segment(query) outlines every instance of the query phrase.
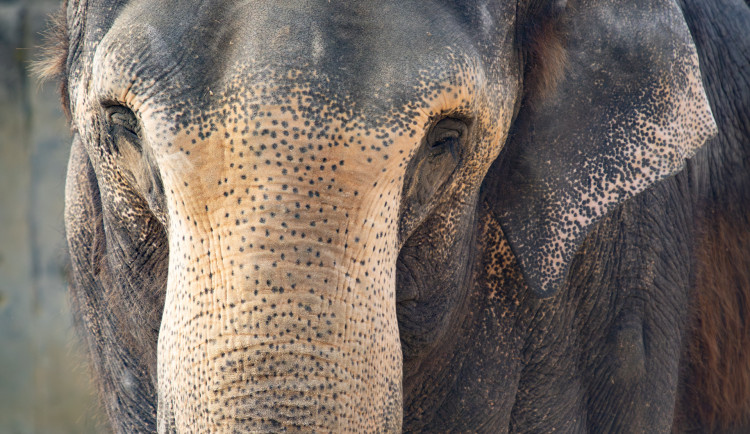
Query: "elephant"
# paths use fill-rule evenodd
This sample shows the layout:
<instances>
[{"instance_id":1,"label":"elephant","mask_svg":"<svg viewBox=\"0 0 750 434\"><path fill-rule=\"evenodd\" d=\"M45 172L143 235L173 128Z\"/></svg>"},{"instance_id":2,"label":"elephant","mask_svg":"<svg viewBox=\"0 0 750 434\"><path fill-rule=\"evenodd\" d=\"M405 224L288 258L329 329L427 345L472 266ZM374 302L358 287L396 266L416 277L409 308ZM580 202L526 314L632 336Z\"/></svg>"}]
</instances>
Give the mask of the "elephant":
<instances>
[{"instance_id":1,"label":"elephant","mask_svg":"<svg viewBox=\"0 0 750 434\"><path fill-rule=\"evenodd\" d=\"M64 219L70 259L70 290L76 326L87 345L102 402L114 432L552 432L704 432L746 428L750 411L750 117L750 7L741 0L681 0L249 1L65 0L40 74L57 79L72 133Z\"/></svg>"}]
</instances>

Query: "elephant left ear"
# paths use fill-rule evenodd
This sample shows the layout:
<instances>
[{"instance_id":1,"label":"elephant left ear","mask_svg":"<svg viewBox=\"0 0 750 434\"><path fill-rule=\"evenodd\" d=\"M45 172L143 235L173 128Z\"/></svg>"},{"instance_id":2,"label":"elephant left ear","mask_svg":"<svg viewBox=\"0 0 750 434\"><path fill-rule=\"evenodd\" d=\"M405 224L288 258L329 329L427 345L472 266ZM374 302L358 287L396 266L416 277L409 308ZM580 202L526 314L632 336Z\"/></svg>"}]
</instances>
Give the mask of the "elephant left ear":
<instances>
[{"instance_id":1,"label":"elephant left ear","mask_svg":"<svg viewBox=\"0 0 750 434\"><path fill-rule=\"evenodd\" d=\"M553 296L564 284L573 256L594 224L611 209L657 182L681 170L686 162L717 130L702 84L696 51L681 12L672 0L655 0L634 2L613 0L583 0L561 14L558 35L544 36L545 44L556 38L561 50L554 55L567 59L558 73L557 83L544 89L528 89L502 157L493 168L494 209L529 286L540 297ZM533 76L534 67L544 67L545 51L544 46L528 68L526 78Z\"/></svg>"}]
</instances>

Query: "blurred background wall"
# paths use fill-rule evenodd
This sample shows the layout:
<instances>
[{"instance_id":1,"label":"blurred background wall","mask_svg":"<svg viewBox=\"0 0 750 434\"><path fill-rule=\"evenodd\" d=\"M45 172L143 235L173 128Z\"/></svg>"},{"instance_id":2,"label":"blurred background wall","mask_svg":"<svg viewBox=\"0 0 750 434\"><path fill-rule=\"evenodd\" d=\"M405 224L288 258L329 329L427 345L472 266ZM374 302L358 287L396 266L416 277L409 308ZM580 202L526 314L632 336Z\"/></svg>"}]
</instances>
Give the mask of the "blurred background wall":
<instances>
[{"instance_id":1,"label":"blurred background wall","mask_svg":"<svg viewBox=\"0 0 750 434\"><path fill-rule=\"evenodd\" d=\"M39 84L29 75L29 61L37 57L48 16L59 7L55 0L0 0L0 433L70 433L107 432L105 421L94 395L85 356L72 328L65 283L66 255L63 230L64 181L70 138L54 83Z\"/></svg>"}]
</instances>

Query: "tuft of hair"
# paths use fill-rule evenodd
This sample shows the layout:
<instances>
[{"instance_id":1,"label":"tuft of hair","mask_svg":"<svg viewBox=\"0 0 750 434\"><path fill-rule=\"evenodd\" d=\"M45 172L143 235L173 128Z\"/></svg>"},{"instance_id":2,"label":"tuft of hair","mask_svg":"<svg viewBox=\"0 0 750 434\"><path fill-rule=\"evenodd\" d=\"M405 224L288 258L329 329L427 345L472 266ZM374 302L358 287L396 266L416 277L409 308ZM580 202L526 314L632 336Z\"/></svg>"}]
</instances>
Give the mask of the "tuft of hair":
<instances>
[{"instance_id":1,"label":"tuft of hair","mask_svg":"<svg viewBox=\"0 0 750 434\"><path fill-rule=\"evenodd\" d=\"M699 269L693 314L693 332L688 354L687 414L695 415L704 428L715 430L747 425L750 421L750 258L747 253L750 245L750 234L737 228L750 226L750 218L745 212L730 208L715 211L709 220L711 227L704 232L698 256Z\"/></svg>"},{"instance_id":2,"label":"tuft of hair","mask_svg":"<svg viewBox=\"0 0 750 434\"><path fill-rule=\"evenodd\" d=\"M566 0L545 0L535 2L529 7L527 23L521 28L520 40L524 50L525 67L524 72L524 88L527 98L532 102L537 99L542 98L554 92L564 75L568 60L567 52L565 46L564 13L568 6Z\"/></svg>"},{"instance_id":3,"label":"tuft of hair","mask_svg":"<svg viewBox=\"0 0 750 434\"><path fill-rule=\"evenodd\" d=\"M66 17L67 1L64 1L60 9L55 13L50 16L47 29L43 34L44 43L41 47L41 52L40 57L32 62L31 67L31 71L41 82L48 81L57 81L63 109L67 117L70 118L69 102L67 92L67 60L69 48L69 36Z\"/></svg>"}]
</instances>

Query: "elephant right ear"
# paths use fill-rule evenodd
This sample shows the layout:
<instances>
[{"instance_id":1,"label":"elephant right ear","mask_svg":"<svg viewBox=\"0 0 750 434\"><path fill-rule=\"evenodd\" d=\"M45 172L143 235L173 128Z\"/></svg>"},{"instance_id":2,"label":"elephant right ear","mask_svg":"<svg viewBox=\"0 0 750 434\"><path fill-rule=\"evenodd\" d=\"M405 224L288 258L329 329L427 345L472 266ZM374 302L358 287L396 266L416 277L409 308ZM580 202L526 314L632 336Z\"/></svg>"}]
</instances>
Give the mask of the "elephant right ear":
<instances>
[{"instance_id":1,"label":"elephant right ear","mask_svg":"<svg viewBox=\"0 0 750 434\"><path fill-rule=\"evenodd\" d=\"M672 0L621 1L617 0L582 0L560 12L557 34L538 35L536 55L531 57L525 78L534 77L535 68L543 68L552 46L560 47L555 57L566 59L555 80L544 80L551 85L529 87L501 158L495 164L488 186L496 199L492 205L529 286L540 298L554 295L564 283L574 254L597 221L620 203L639 193L654 183L679 171L702 144L716 133L716 128L702 84L696 51L680 10Z\"/></svg>"}]
</instances>

